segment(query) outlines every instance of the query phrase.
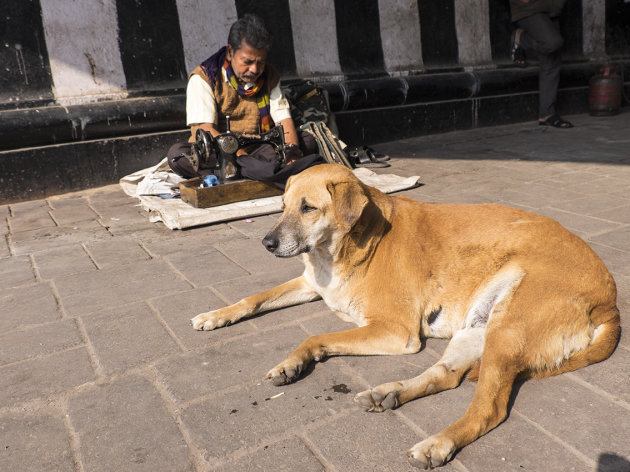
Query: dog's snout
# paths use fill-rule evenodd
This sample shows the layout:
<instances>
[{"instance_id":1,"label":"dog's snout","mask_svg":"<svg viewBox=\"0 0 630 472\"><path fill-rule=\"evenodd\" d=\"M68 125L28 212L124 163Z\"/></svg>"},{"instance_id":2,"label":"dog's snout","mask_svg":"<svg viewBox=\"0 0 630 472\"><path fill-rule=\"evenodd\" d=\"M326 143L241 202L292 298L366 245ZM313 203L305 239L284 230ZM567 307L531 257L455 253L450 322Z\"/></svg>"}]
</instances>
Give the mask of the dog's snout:
<instances>
[{"instance_id":1,"label":"dog's snout","mask_svg":"<svg viewBox=\"0 0 630 472\"><path fill-rule=\"evenodd\" d=\"M262 241L262 243L268 251L272 252L273 253L278 247L278 243L279 245L278 238L272 233L268 233Z\"/></svg>"}]
</instances>

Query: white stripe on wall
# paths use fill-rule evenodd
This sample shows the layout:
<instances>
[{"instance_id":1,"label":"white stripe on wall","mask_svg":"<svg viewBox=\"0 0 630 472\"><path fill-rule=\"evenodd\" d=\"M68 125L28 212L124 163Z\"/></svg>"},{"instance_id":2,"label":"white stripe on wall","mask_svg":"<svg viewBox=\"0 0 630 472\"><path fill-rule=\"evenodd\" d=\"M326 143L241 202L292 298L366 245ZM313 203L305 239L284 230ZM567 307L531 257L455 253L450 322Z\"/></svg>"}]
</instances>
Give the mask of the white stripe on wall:
<instances>
[{"instance_id":1,"label":"white stripe on wall","mask_svg":"<svg viewBox=\"0 0 630 472\"><path fill-rule=\"evenodd\" d=\"M177 6L187 71L189 73L202 62L217 51L221 47L227 44L229 30L231 25L238 19L234 0L214 0L210 1L204 0L177 0Z\"/></svg>"},{"instance_id":2,"label":"white stripe on wall","mask_svg":"<svg viewBox=\"0 0 630 472\"><path fill-rule=\"evenodd\" d=\"M423 68L419 15L417 2L406 0L379 0L378 4L381 40L386 70L392 72L417 70Z\"/></svg>"},{"instance_id":3,"label":"white stripe on wall","mask_svg":"<svg viewBox=\"0 0 630 472\"><path fill-rule=\"evenodd\" d=\"M333 76L342 74L338 53L334 0L320 0L315 2L311 0L289 0L291 20L297 75L303 77L311 77L319 75Z\"/></svg>"},{"instance_id":4,"label":"white stripe on wall","mask_svg":"<svg viewBox=\"0 0 630 472\"><path fill-rule=\"evenodd\" d=\"M606 30L605 21L605 0L590 0L582 2L583 24L582 28L583 34L583 52L586 57L605 60L607 58L605 50L605 34Z\"/></svg>"},{"instance_id":5,"label":"white stripe on wall","mask_svg":"<svg viewBox=\"0 0 630 472\"><path fill-rule=\"evenodd\" d=\"M122 98L126 96L126 81L124 75L118 42L118 29L115 0L103 0L99 2L88 0L80 0L69 2L65 0L41 0L43 22L56 100L60 105L69 105L88 102L105 98Z\"/></svg>"},{"instance_id":6,"label":"white stripe on wall","mask_svg":"<svg viewBox=\"0 0 630 472\"><path fill-rule=\"evenodd\" d=\"M488 0L455 0L455 21L457 34L459 57L459 63L462 65L479 65L492 63L492 54L489 33L490 29L489 20L489 9Z\"/></svg>"}]
</instances>

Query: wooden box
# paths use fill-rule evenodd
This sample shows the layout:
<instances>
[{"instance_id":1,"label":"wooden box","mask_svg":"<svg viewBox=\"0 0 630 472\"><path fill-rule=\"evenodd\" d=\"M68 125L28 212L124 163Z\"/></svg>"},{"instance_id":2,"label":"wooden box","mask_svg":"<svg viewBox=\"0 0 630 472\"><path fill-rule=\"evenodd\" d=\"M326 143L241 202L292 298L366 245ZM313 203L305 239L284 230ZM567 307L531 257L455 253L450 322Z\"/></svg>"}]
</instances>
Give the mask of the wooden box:
<instances>
[{"instance_id":1,"label":"wooden box","mask_svg":"<svg viewBox=\"0 0 630 472\"><path fill-rule=\"evenodd\" d=\"M181 199L192 206L198 208L206 208L223 205L229 203L273 196L280 195L284 192L271 183L244 179L230 182L211 187L200 187L203 179L199 177L183 181L179 184L180 188Z\"/></svg>"}]
</instances>

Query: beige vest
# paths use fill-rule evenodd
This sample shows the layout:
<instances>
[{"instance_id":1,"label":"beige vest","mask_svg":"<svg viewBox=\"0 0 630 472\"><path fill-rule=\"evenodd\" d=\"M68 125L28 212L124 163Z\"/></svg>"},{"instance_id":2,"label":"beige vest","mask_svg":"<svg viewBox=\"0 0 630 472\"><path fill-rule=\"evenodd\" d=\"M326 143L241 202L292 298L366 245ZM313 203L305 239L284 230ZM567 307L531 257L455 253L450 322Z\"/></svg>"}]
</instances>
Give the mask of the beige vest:
<instances>
[{"instance_id":1,"label":"beige vest","mask_svg":"<svg viewBox=\"0 0 630 472\"><path fill-rule=\"evenodd\" d=\"M230 128L232 132L240 134L258 134L259 130L260 115L257 103L255 97L246 97L239 94L235 91L229 83L224 80L222 68L220 68L217 77L216 83L213 89L215 96L219 121L217 129L221 132L226 131L226 123L225 116L230 116ZM270 64L265 65L266 82L269 92L278 84L280 78L278 73ZM210 80L199 65L191 72L190 76L197 74L205 81L212 86ZM191 125L191 137L188 142L195 142L195 135L198 125Z\"/></svg>"}]
</instances>

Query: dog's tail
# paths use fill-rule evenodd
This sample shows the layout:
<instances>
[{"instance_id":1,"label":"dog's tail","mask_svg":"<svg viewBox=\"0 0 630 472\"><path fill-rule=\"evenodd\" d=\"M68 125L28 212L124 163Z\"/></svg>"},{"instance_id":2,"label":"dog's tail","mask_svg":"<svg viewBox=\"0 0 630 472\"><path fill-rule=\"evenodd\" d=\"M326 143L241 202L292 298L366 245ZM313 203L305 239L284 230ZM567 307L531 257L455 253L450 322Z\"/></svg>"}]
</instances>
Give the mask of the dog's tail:
<instances>
[{"instance_id":1,"label":"dog's tail","mask_svg":"<svg viewBox=\"0 0 630 472\"><path fill-rule=\"evenodd\" d=\"M617 306L607 307L599 306L594 309L591 314L591 319L597 323L591 343L584 349L573 354L561 364L555 368L529 372L525 377L541 378L558 375L566 372L570 372L589 365L600 362L608 358L612 354L616 347L618 342L621 330L620 323L620 314Z\"/></svg>"}]
</instances>

